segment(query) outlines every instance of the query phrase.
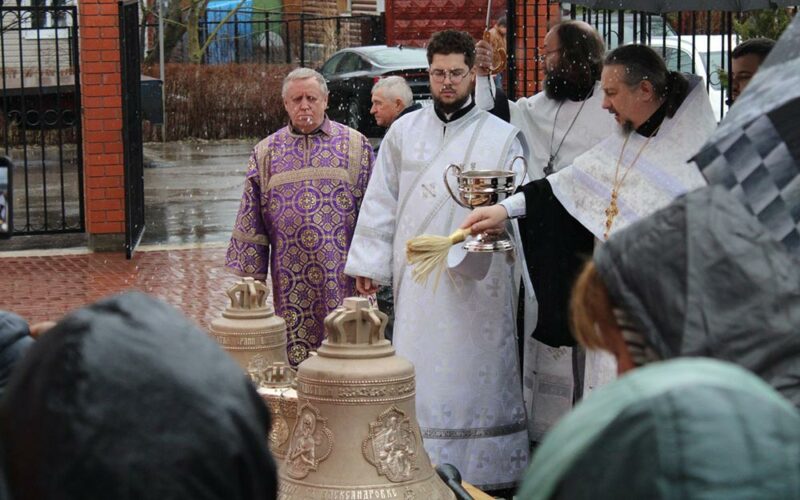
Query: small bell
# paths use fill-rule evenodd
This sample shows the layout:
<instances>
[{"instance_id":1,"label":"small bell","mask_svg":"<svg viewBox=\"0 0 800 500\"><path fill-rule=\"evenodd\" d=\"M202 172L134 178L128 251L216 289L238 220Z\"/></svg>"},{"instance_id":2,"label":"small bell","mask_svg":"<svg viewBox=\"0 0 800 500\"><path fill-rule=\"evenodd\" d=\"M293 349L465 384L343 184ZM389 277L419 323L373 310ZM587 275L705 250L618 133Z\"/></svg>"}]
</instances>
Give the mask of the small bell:
<instances>
[{"instance_id":1,"label":"small bell","mask_svg":"<svg viewBox=\"0 0 800 500\"><path fill-rule=\"evenodd\" d=\"M211 322L211 333L220 345L235 358L242 368L248 372L252 370L261 371L272 362L283 362L288 365L286 331L286 322L274 314L274 309L266 303L268 289L265 284L252 278L242 278L239 282L230 287L227 291L230 303L220 317ZM253 366L261 364L260 368Z\"/></svg>"},{"instance_id":2,"label":"small bell","mask_svg":"<svg viewBox=\"0 0 800 500\"><path fill-rule=\"evenodd\" d=\"M297 393L294 386L296 374L291 366L283 362L274 362L262 370L259 375L255 375L255 371L250 373L251 377L256 383L258 392L269 408L272 416L272 427L268 437L270 449L277 460L281 460L285 457L288 450L288 439L290 430L294 427L297 415Z\"/></svg>"}]
</instances>

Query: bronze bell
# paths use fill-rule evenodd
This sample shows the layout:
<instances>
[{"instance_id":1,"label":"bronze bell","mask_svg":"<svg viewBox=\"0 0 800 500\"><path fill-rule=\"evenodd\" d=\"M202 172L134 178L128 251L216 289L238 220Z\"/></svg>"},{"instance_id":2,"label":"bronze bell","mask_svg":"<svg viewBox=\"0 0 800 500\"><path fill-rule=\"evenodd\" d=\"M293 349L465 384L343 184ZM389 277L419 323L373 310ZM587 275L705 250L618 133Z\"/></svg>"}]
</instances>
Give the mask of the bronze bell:
<instances>
[{"instance_id":1,"label":"bronze bell","mask_svg":"<svg viewBox=\"0 0 800 500\"><path fill-rule=\"evenodd\" d=\"M250 373L254 371L263 371L263 367L275 362L282 362L288 365L286 331L286 322L274 314L274 309L266 303L268 289L265 284L248 277L242 279L227 290L230 303L220 317L211 322L211 333L222 347L233 356L244 370Z\"/></svg>"},{"instance_id":2,"label":"bronze bell","mask_svg":"<svg viewBox=\"0 0 800 500\"><path fill-rule=\"evenodd\" d=\"M344 305L331 312L325 319L326 337L316 355L299 364L297 375L297 419L289 437L287 452L280 472L279 499L403 499L455 499L454 495L434 471L424 447L415 412L415 388L414 367L409 361L396 355L393 346L383 337L387 317L364 298L345 298Z\"/></svg>"},{"instance_id":3,"label":"bronze bell","mask_svg":"<svg viewBox=\"0 0 800 500\"><path fill-rule=\"evenodd\" d=\"M269 443L270 449L277 460L282 460L286 455L289 442L289 435L295 424L297 413L297 393L294 387L295 381L295 370L285 362L275 362L266 367L260 374L251 370L250 375L257 387L258 392L269 408L272 416L272 426L269 436Z\"/></svg>"}]
</instances>

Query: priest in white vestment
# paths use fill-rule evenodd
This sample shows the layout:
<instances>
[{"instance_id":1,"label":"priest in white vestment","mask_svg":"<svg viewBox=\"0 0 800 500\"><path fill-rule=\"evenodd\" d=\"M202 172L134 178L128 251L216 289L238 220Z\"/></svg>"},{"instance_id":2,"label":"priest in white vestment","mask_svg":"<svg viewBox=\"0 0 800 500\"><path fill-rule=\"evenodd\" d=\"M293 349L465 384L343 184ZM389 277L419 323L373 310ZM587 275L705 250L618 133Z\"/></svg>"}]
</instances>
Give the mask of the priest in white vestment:
<instances>
[{"instance_id":1,"label":"priest in white vestment","mask_svg":"<svg viewBox=\"0 0 800 500\"><path fill-rule=\"evenodd\" d=\"M610 234L663 207L682 194L705 184L697 166L687 162L706 141L716 124L703 82L698 78L667 71L662 58L650 48L638 44L616 48L606 58L601 81L604 94L603 107L616 118L615 133L575 159L573 164L546 178L529 183L517 194L505 200L498 206L475 209L461 225L479 232L503 223L507 217L519 217L527 263L542 262L541 256L575 255L575 260L589 255L595 243L605 241ZM610 356L591 354L587 356L586 385L587 392L613 378L616 368ZM555 344L568 345L575 341L568 332L562 332L562 338L548 339ZM566 313L569 288L558 291L561 310ZM530 269L541 307L542 298L538 287L543 282L535 275L542 269ZM567 270L574 276L578 268Z\"/></svg>"},{"instance_id":2,"label":"priest in white vestment","mask_svg":"<svg viewBox=\"0 0 800 500\"><path fill-rule=\"evenodd\" d=\"M605 50L603 40L592 26L582 21L566 20L551 27L539 48L540 60L545 72L544 90L530 97L523 97L509 104L511 124L522 130L530 147L528 180L535 180L559 171L573 163L576 158L608 137L617 128L613 117L602 108L603 93L599 82ZM524 327L523 366L523 393L529 420L528 424L532 440L537 443L560 417L572 408L573 398L582 395L583 385L574 386L574 379L582 379L583 367L569 346L547 345L548 339L567 329L566 316L557 315L548 304L553 302L547 287L537 289L545 309L525 311L528 318L533 317ZM476 48L476 105L487 110L494 108L496 91L484 67L490 66L492 61L491 44L478 42ZM539 269L540 273L552 271L554 280L570 280L560 267L548 263L549 269ZM533 267L541 263L527 262Z\"/></svg>"},{"instance_id":3,"label":"priest in white vestment","mask_svg":"<svg viewBox=\"0 0 800 500\"><path fill-rule=\"evenodd\" d=\"M380 285L392 285L395 292L394 344L398 354L412 360L416 370L416 408L426 450L435 464L450 463L457 467L465 480L484 490L512 492L528 462L528 436L517 361L514 312L516 293L513 283L513 253L464 254L458 246L451 251L451 261L459 264L441 279L436 289L414 282L405 255L406 241L422 234L450 235L469 212L455 203L444 186L443 175L449 164L461 164L465 170L510 170L516 156L524 154L521 134L517 128L475 107L469 91L474 80L474 43L467 33L446 30L434 35L427 48L434 105L401 117L390 128L380 148L378 159L365 195L344 272L356 277L359 291L370 294ZM516 179L522 179L521 162L517 162L519 173Z\"/></svg>"}]
</instances>

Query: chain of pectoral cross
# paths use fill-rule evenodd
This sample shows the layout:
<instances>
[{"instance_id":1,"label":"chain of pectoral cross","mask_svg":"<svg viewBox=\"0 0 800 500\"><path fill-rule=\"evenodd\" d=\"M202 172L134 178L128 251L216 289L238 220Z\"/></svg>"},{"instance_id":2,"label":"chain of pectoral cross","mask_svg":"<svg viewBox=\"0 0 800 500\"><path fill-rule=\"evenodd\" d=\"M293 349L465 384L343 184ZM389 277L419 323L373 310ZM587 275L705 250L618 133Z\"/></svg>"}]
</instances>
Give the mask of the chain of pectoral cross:
<instances>
[{"instance_id":1,"label":"chain of pectoral cross","mask_svg":"<svg viewBox=\"0 0 800 500\"><path fill-rule=\"evenodd\" d=\"M640 148L630 165L626 169L621 178L619 178L620 165L629 139L634 132L628 134L622 146L618 160L616 164L614 179L612 186L609 205L605 210L606 219L605 223L604 240L608 239L610 231L615 219L619 213L618 200L620 190L627 176L634 167L643 151L660 127L660 126L653 131Z\"/></svg>"},{"instance_id":2,"label":"chain of pectoral cross","mask_svg":"<svg viewBox=\"0 0 800 500\"><path fill-rule=\"evenodd\" d=\"M553 145L558 116L559 112L565 101L562 101L557 108L554 118L551 133L551 137L549 147L549 156L547 164L544 170L545 176L552 174L554 171L554 166L556 158L567 137L577 120L586 102L592 93L594 87L592 87L583 100L577 112L573 118L569 126L562 137L554 153Z\"/></svg>"}]
</instances>

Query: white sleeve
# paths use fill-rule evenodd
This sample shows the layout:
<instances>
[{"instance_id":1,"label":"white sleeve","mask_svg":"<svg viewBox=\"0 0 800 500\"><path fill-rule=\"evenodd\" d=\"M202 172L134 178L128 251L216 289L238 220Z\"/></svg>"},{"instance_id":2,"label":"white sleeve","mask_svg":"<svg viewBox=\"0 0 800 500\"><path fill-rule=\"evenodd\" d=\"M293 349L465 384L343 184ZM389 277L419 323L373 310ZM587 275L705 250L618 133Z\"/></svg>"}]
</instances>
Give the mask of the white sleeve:
<instances>
[{"instance_id":1,"label":"white sleeve","mask_svg":"<svg viewBox=\"0 0 800 500\"><path fill-rule=\"evenodd\" d=\"M504 200L499 203L501 205L505 208L508 214L509 218L513 218L524 217L526 214L526 202L524 192L519 192Z\"/></svg>"},{"instance_id":2,"label":"white sleeve","mask_svg":"<svg viewBox=\"0 0 800 500\"><path fill-rule=\"evenodd\" d=\"M396 141L396 127L390 127L383 141L362 202L345 266L344 273L354 277L360 276L367 277L383 285L390 285L392 281L392 269L393 247L398 197L398 175L399 165L402 160Z\"/></svg>"},{"instance_id":3,"label":"white sleeve","mask_svg":"<svg viewBox=\"0 0 800 500\"><path fill-rule=\"evenodd\" d=\"M475 95L475 101L478 108L488 111L493 109L495 101L493 96L496 94L493 78L482 76L476 76Z\"/></svg>"}]
</instances>

